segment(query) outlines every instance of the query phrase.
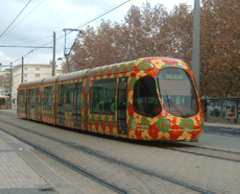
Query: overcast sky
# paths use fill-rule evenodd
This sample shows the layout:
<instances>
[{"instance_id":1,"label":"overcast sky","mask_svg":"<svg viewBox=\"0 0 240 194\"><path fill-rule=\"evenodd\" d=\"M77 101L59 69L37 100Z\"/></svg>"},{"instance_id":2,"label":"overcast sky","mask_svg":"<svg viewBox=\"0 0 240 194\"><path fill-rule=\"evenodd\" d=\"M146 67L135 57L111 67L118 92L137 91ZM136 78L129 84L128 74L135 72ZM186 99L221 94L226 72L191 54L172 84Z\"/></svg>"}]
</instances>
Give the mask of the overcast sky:
<instances>
[{"instance_id":1,"label":"overcast sky","mask_svg":"<svg viewBox=\"0 0 240 194\"><path fill-rule=\"evenodd\" d=\"M52 46L52 41L53 31L55 31L57 36L56 49L56 58L63 57L64 43L64 34L62 29L67 28L76 28L88 21L105 12L106 10L126 1L127 0L31 0L28 5L29 0L1 0L0 13L0 46L6 45L9 46ZM15 61L30 52L32 48L6 48L0 47L0 62L4 65L9 65L12 61L14 66L22 63L21 60ZM147 1L145 0L130 0L130 1L112 12L102 17L104 20L108 20L120 22L124 19L124 16L128 10L133 5L140 6ZM36 49L24 58L25 64L29 63L48 64L52 57L52 49L48 49ZM174 4L185 3L192 6L194 1L195 0L149 0L152 6L162 2L169 11L174 7ZM77 33L73 33L67 36L67 47L71 47L71 46ZM27 6L21 14L6 32L4 32L27 4ZM89 24L90 25L96 27L100 24L101 19L99 19ZM84 30L86 26L85 26L80 29Z\"/></svg>"}]
</instances>

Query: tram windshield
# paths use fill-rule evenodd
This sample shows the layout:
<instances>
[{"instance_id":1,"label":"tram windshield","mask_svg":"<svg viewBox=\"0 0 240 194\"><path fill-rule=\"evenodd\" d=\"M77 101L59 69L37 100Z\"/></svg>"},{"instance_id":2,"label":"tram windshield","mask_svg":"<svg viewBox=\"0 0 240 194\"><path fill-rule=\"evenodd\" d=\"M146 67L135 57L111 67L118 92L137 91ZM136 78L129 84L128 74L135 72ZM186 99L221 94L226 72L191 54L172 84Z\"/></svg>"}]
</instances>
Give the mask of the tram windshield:
<instances>
[{"instance_id":1,"label":"tram windshield","mask_svg":"<svg viewBox=\"0 0 240 194\"><path fill-rule=\"evenodd\" d=\"M189 75L182 69L176 68L168 68L161 70L158 74L158 79L160 90L161 95L162 103L166 111L173 115L183 117L193 116L193 115L197 114L198 110L196 93Z\"/></svg>"}]
</instances>

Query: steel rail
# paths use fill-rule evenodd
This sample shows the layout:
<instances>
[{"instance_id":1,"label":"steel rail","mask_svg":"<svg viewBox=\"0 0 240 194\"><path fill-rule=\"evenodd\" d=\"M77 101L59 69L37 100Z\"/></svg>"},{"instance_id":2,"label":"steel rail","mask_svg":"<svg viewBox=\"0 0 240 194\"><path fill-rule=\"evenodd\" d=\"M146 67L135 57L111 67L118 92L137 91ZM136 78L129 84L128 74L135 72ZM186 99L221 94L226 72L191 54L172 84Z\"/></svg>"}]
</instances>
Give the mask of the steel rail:
<instances>
[{"instance_id":1,"label":"steel rail","mask_svg":"<svg viewBox=\"0 0 240 194\"><path fill-rule=\"evenodd\" d=\"M209 194L214 193L203 189L175 179L162 175L156 173L133 165L104 155L97 152L90 148L84 146L76 145L51 137L42 134L31 130L24 127L21 127L7 122L0 119L1 122L8 124L21 129L52 140L65 145L71 148L79 150L87 154L100 158L109 162L115 163L126 167L140 172L145 174L150 175L163 180L166 181L173 183L177 185L183 186L192 190L205 194ZM37 149L39 149L38 146L33 145L25 140L16 136L13 134L5 130L0 127L0 129L7 133L28 144ZM54 158L55 157L60 160L61 160L65 163L69 163L63 159L60 158L54 154L47 151L45 152L47 153ZM82 169L80 171L84 173L89 174L89 173ZM71 164L69 165L77 168L75 164L70 163ZM43 150L45 149L41 148L39 148ZM94 175L91 176L95 177ZM126 191L123 192L127 193Z\"/></svg>"}]
</instances>

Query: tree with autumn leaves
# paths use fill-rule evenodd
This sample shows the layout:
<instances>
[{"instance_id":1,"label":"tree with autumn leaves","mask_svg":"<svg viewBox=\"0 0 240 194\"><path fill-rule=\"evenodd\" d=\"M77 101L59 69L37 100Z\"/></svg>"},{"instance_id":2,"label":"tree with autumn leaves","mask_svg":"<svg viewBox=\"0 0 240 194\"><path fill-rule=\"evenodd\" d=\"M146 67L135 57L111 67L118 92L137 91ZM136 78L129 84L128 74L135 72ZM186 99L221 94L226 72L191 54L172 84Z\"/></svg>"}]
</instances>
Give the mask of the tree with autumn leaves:
<instances>
[{"instance_id":1,"label":"tree with autumn leaves","mask_svg":"<svg viewBox=\"0 0 240 194\"><path fill-rule=\"evenodd\" d=\"M102 20L100 26L95 29L89 26L80 36L74 48L70 58L71 68L75 71L136 59L142 57L158 56L179 58L185 61L191 67L192 55L193 9L185 4L181 4L168 11L161 3L152 7L149 2L139 7L133 6L128 10L122 23L107 21ZM201 45L200 62L201 66L200 71L200 95L208 97L240 96L240 21L240 0L202 0L201 15Z\"/></svg>"}]
</instances>

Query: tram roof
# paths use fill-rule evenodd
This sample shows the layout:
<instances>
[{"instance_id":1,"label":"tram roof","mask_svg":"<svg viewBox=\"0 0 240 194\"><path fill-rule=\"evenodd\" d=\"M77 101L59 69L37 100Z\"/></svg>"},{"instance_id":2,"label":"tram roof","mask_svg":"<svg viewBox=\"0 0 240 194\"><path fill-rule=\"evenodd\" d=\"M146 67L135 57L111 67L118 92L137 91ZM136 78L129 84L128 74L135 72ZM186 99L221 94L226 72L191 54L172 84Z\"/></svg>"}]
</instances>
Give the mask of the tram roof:
<instances>
[{"instance_id":1,"label":"tram roof","mask_svg":"<svg viewBox=\"0 0 240 194\"><path fill-rule=\"evenodd\" d=\"M18 90L23 89L27 89L27 87L28 83L21 83L18 88Z\"/></svg>"},{"instance_id":2,"label":"tram roof","mask_svg":"<svg viewBox=\"0 0 240 194\"><path fill-rule=\"evenodd\" d=\"M59 81L72 80L80 78L84 78L87 77L87 76L89 69L85 69L87 70L83 70L75 72L64 74L60 75L59 77Z\"/></svg>"},{"instance_id":3,"label":"tram roof","mask_svg":"<svg viewBox=\"0 0 240 194\"><path fill-rule=\"evenodd\" d=\"M188 69L188 66L181 60L172 58L158 57L147 57L145 58L140 58L136 60L118 63L110 65L103 66L101 67L97 67L90 70L90 75L91 77L108 75L113 74L125 73L144 70L147 71L153 70L155 68L159 69L167 67L177 67L185 69Z\"/></svg>"},{"instance_id":4,"label":"tram roof","mask_svg":"<svg viewBox=\"0 0 240 194\"><path fill-rule=\"evenodd\" d=\"M43 79L35 80L28 83L28 88L33 86L37 86L41 87L43 82L45 78Z\"/></svg>"}]
</instances>

